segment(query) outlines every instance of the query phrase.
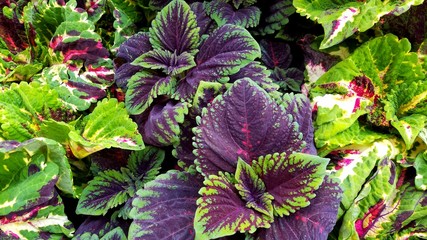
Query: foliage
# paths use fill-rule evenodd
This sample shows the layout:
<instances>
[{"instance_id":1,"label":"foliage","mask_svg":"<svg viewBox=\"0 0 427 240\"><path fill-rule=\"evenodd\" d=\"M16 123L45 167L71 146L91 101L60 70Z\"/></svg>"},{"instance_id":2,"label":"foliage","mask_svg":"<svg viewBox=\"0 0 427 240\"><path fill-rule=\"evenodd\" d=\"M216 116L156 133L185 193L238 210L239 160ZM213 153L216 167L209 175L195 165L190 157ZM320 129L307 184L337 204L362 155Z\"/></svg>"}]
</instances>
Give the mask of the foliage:
<instances>
[{"instance_id":1,"label":"foliage","mask_svg":"<svg viewBox=\"0 0 427 240\"><path fill-rule=\"evenodd\" d=\"M390 239L427 239L426 207L427 173L427 74L426 4L423 0L383 1L368 0L362 1L275 0L267 2L252 0L7 0L0 3L0 239Z\"/></svg>"}]
</instances>

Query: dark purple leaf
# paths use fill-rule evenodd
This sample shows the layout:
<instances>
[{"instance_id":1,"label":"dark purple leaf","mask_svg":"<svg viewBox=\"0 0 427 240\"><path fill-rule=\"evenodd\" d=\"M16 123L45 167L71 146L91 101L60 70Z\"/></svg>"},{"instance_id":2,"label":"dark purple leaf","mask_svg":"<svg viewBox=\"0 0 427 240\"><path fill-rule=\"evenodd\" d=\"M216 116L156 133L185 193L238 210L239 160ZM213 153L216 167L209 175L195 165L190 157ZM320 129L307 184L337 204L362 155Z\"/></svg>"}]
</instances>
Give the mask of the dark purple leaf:
<instances>
[{"instance_id":1,"label":"dark purple leaf","mask_svg":"<svg viewBox=\"0 0 427 240\"><path fill-rule=\"evenodd\" d=\"M130 63L125 63L116 69L115 76L114 75L115 82L117 86L123 89L127 89L127 84L131 77L137 73L138 72L142 70L142 67L133 65Z\"/></svg>"},{"instance_id":2,"label":"dark purple leaf","mask_svg":"<svg viewBox=\"0 0 427 240\"><path fill-rule=\"evenodd\" d=\"M76 240L84 240L88 238L82 238L82 234L89 233L92 235L96 235L100 238L109 232L118 227L120 227L126 233L129 227L130 222L117 217L117 214L108 214L105 216L98 216L94 217L94 216L87 217L84 221L79 227L74 234Z\"/></svg>"},{"instance_id":3,"label":"dark purple leaf","mask_svg":"<svg viewBox=\"0 0 427 240\"><path fill-rule=\"evenodd\" d=\"M398 16L392 14L386 15L382 18L383 24L379 26L386 31L392 33L396 35L400 38L408 38L413 45L413 49L420 45L424 40L427 36L427 17L426 19L427 11L427 4L425 1L423 4L416 6L412 6L409 10L402 14Z\"/></svg>"},{"instance_id":4,"label":"dark purple leaf","mask_svg":"<svg viewBox=\"0 0 427 240\"><path fill-rule=\"evenodd\" d=\"M143 150L139 151L135 151L130 155L129 160L128 167L134 175L136 177L142 181L143 184L154 179L158 175L161 163L163 162L165 155L164 150L150 146L146 146Z\"/></svg>"},{"instance_id":5,"label":"dark purple leaf","mask_svg":"<svg viewBox=\"0 0 427 240\"><path fill-rule=\"evenodd\" d=\"M147 32L143 32L134 35L128 39L128 40L121 44L121 45L117 52L117 56L118 58L122 58L125 62L129 63L131 62L141 55L153 49L149 40L149 33Z\"/></svg>"},{"instance_id":6,"label":"dark purple leaf","mask_svg":"<svg viewBox=\"0 0 427 240\"><path fill-rule=\"evenodd\" d=\"M212 174L215 175L218 171L235 172L238 157L242 158L245 162L249 163L261 156L277 152L285 152L290 155L293 151L301 151L305 145L298 127L298 123L294 121L291 115L294 110L288 112L271 99L268 94L255 83L248 79L243 79L235 82L231 88L222 96L216 98L202 116L201 122L195 131L196 136L195 139L197 162L203 175L207 176Z\"/></svg>"},{"instance_id":7,"label":"dark purple leaf","mask_svg":"<svg viewBox=\"0 0 427 240\"><path fill-rule=\"evenodd\" d=\"M193 226L194 216L197 207L196 201L199 196L198 191L203 185L203 179L198 175L193 175L189 173L171 170L166 173L158 176L155 180L148 182L143 189L139 190L133 204L133 208L131 212L131 216L134 220L131 225L129 231L129 238L133 239L137 238L150 240L167 239L194 239L195 233Z\"/></svg>"},{"instance_id":8,"label":"dark purple leaf","mask_svg":"<svg viewBox=\"0 0 427 240\"><path fill-rule=\"evenodd\" d=\"M176 52L172 53L172 52L157 49L148 52L142 55L137 59L132 64L141 66L145 68L156 69L160 69L169 76L174 76L194 67L196 65L194 61L194 57L188 52L184 52L179 55L176 54Z\"/></svg>"},{"instance_id":9,"label":"dark purple leaf","mask_svg":"<svg viewBox=\"0 0 427 240\"><path fill-rule=\"evenodd\" d=\"M184 121L184 117L188 112L188 104L180 102L176 103L172 101L169 101L164 104L160 104L154 105L151 109L147 120L144 125L140 130L143 137L145 143L160 147L175 145L179 142L180 128L179 124Z\"/></svg>"},{"instance_id":10,"label":"dark purple leaf","mask_svg":"<svg viewBox=\"0 0 427 240\"><path fill-rule=\"evenodd\" d=\"M173 1L161 10L153 21L150 30L150 41L154 49L167 50L171 52L176 52L177 56L184 52L188 52L193 54L197 52L197 48L199 44L199 29L197 25L196 17L191 10L189 5L184 1Z\"/></svg>"},{"instance_id":11,"label":"dark purple leaf","mask_svg":"<svg viewBox=\"0 0 427 240\"><path fill-rule=\"evenodd\" d=\"M282 42L263 39L260 42L260 46L262 55L261 59L262 61L268 68L273 69L276 67L279 67L285 69L289 67L292 61L292 56L290 50L290 46L286 43Z\"/></svg>"},{"instance_id":12,"label":"dark purple leaf","mask_svg":"<svg viewBox=\"0 0 427 240\"><path fill-rule=\"evenodd\" d=\"M212 31L215 26L215 24L213 20L207 15L204 8L203 3L199 2L195 2L190 5L191 10L193 11L196 16L196 18L197 24L200 29L199 32L200 37L204 34L208 34Z\"/></svg>"},{"instance_id":13,"label":"dark purple leaf","mask_svg":"<svg viewBox=\"0 0 427 240\"><path fill-rule=\"evenodd\" d=\"M0 2L0 9L2 10L0 13L0 38L6 43L7 47L11 53L15 54L24 50L30 46L31 40L32 42L35 34L33 29L30 30L30 35L28 35L24 24L19 20L21 14L19 12L23 10L18 8L16 0L8 0ZM10 8L12 16L6 16L4 8ZM24 5L29 1L27 0L20 2L20 4Z\"/></svg>"},{"instance_id":14,"label":"dark purple leaf","mask_svg":"<svg viewBox=\"0 0 427 240\"><path fill-rule=\"evenodd\" d=\"M183 98L187 98L193 95L197 88L200 81L206 81L213 82L215 81L224 82L228 80L228 76L236 73L242 68L252 62L255 58L260 57L260 50L257 43L250 34L243 28L237 26L226 24L213 32L204 42L200 47L200 50L196 57L196 62L197 66L190 71L184 80L180 81L177 87L177 95Z\"/></svg>"},{"instance_id":15,"label":"dark purple leaf","mask_svg":"<svg viewBox=\"0 0 427 240\"><path fill-rule=\"evenodd\" d=\"M317 151L314 144L314 132L312 120L312 109L309 98L302 94L295 94L292 93L283 95L281 105L284 107L286 112L292 112L294 119L298 124L300 133L303 135L303 139L307 144L304 148L303 152L306 153L316 155Z\"/></svg>"},{"instance_id":16,"label":"dark purple leaf","mask_svg":"<svg viewBox=\"0 0 427 240\"><path fill-rule=\"evenodd\" d=\"M113 148L109 149L104 149L100 151L94 153L90 155L91 165L91 170L95 173L96 173L107 170L120 170L121 167L125 167L127 165L130 152L129 150L120 149L116 148Z\"/></svg>"},{"instance_id":17,"label":"dark purple leaf","mask_svg":"<svg viewBox=\"0 0 427 240\"><path fill-rule=\"evenodd\" d=\"M160 95L171 94L175 83L175 79L167 76L160 76L147 70L143 70L133 75L128 83L128 89L126 93L126 106L129 112L134 115L141 113L149 107L155 98L156 98Z\"/></svg>"},{"instance_id":18,"label":"dark purple leaf","mask_svg":"<svg viewBox=\"0 0 427 240\"><path fill-rule=\"evenodd\" d=\"M179 145L176 148L176 155L179 160L178 164L182 168L186 168L194 164L196 157L193 152L194 149L193 142L194 133L193 133L192 129L197 126L196 120L197 116L201 116L203 108L207 107L209 103L211 103L216 96L225 92L226 89L224 85L219 83L201 82L193 100L192 106L189 110L189 114L185 116L184 122L181 126L181 133Z\"/></svg>"},{"instance_id":19,"label":"dark purple leaf","mask_svg":"<svg viewBox=\"0 0 427 240\"><path fill-rule=\"evenodd\" d=\"M319 189L315 191L316 197L312 199L309 206L300 210L293 214L287 216L276 218L269 229L260 229L255 235L257 239L276 239L299 240L326 240L336 223L339 204L342 192L338 184L326 177L324 182Z\"/></svg>"},{"instance_id":20,"label":"dark purple leaf","mask_svg":"<svg viewBox=\"0 0 427 240\"><path fill-rule=\"evenodd\" d=\"M294 68L282 69L277 67L273 69L273 70L270 77L273 79L274 83L275 83L280 86L281 89L286 92L302 92L302 85L304 82L304 72L296 68Z\"/></svg>"},{"instance_id":21,"label":"dark purple leaf","mask_svg":"<svg viewBox=\"0 0 427 240\"><path fill-rule=\"evenodd\" d=\"M225 24L231 24L240 26L245 28L254 27L258 25L260 20L261 12L259 8L254 6L246 7L248 8L235 9L228 3L218 0L212 0L214 1L204 3L205 10L208 15L213 19L214 19L218 26L222 26Z\"/></svg>"},{"instance_id":22,"label":"dark purple leaf","mask_svg":"<svg viewBox=\"0 0 427 240\"><path fill-rule=\"evenodd\" d=\"M315 40L315 36L311 35L305 35L298 43L302 49L304 54L304 61L305 63L309 81L314 82L340 60L340 57L330 55L313 48L311 45Z\"/></svg>"},{"instance_id":23,"label":"dark purple leaf","mask_svg":"<svg viewBox=\"0 0 427 240\"><path fill-rule=\"evenodd\" d=\"M214 175L210 175L204 182L205 187L201 188L199 193L202 195L197 201L198 208L195 215L194 226L196 230L196 238L201 239L209 239L232 235L238 232L247 232L251 233L255 232L257 228L266 228L270 227L270 223L273 219L246 206L246 202L241 199L237 190L227 177L227 176L221 173L218 176Z\"/></svg>"},{"instance_id":24,"label":"dark purple leaf","mask_svg":"<svg viewBox=\"0 0 427 240\"><path fill-rule=\"evenodd\" d=\"M239 79L245 78L249 78L255 82L268 92L273 92L277 90L278 90L278 85L274 84L271 78L269 77L270 73L266 68L258 62L254 61L242 68L237 73L230 76L230 82L233 82Z\"/></svg>"}]
</instances>

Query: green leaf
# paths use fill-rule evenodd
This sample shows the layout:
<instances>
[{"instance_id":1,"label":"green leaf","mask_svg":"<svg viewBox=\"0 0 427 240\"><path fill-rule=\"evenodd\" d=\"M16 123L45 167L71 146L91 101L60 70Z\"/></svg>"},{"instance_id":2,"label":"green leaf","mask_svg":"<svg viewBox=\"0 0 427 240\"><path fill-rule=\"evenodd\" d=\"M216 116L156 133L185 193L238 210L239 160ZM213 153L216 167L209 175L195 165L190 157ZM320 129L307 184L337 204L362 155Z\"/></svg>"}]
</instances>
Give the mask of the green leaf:
<instances>
[{"instance_id":1,"label":"green leaf","mask_svg":"<svg viewBox=\"0 0 427 240\"><path fill-rule=\"evenodd\" d=\"M0 137L11 140L25 141L35 136L41 125L44 120L51 118L51 112L62 108L62 103L58 100L58 96L56 92L48 87L35 82L29 84L25 82L21 82L19 85L14 83L4 91L0 92L0 127L2 130L0 133Z\"/></svg>"},{"instance_id":2,"label":"green leaf","mask_svg":"<svg viewBox=\"0 0 427 240\"><path fill-rule=\"evenodd\" d=\"M19 144L20 143L12 144L12 148L4 148L2 144L0 144L0 165L4 166L0 169L0 190L4 190L10 185L19 180L19 177L22 171L33 164L52 163L60 170L56 173L58 180L57 178L56 186L62 191L67 194L74 195L73 181L71 168L68 162L64 148L58 143L49 139L39 138L35 138ZM8 141L2 143L7 145Z\"/></svg>"},{"instance_id":3,"label":"green leaf","mask_svg":"<svg viewBox=\"0 0 427 240\"><path fill-rule=\"evenodd\" d=\"M329 156L334 159L334 165L329 174L333 177L338 179L340 183L340 186L343 190L343 195L340 208L341 208L337 216L340 216L355 203L354 201L374 168L380 160L387 158L392 159L402 152L400 147L401 143L395 139L385 139L373 143L361 145L351 145L334 150Z\"/></svg>"},{"instance_id":4,"label":"green leaf","mask_svg":"<svg viewBox=\"0 0 427 240\"><path fill-rule=\"evenodd\" d=\"M383 15L392 14L398 16L406 11L412 6L422 4L423 0L384 1L368 0L364 1L346 0L339 1L327 0L294 0L293 3L298 13L317 22L323 26L325 34L324 39L321 44L321 48L328 48L341 42L352 35L357 31L363 32L373 27L380 19Z\"/></svg>"},{"instance_id":5,"label":"green leaf","mask_svg":"<svg viewBox=\"0 0 427 240\"><path fill-rule=\"evenodd\" d=\"M395 193L396 185L398 180L399 172L394 163L386 158L386 159L378 161L377 171L373 174L373 177L366 182L355 201L347 211L343 218L343 224L340 229L340 239L363 239L380 238L388 236L390 234L387 229L393 221L391 218L397 211L398 201L395 201L396 191ZM379 234L384 231L384 235Z\"/></svg>"},{"instance_id":6,"label":"green leaf","mask_svg":"<svg viewBox=\"0 0 427 240\"><path fill-rule=\"evenodd\" d=\"M124 171L120 172L116 170L106 170L108 171L100 172L93 180L89 181L88 186L83 191L78 203L76 211L77 214L93 215L94 216L107 214L108 210L124 203L130 196L129 189L133 181L131 177Z\"/></svg>"},{"instance_id":7,"label":"green leaf","mask_svg":"<svg viewBox=\"0 0 427 240\"><path fill-rule=\"evenodd\" d=\"M144 146L141 135L138 133L137 126L130 118L122 102L118 103L117 99L104 99L98 103L93 112L84 118L83 122L84 126L80 135L77 131L72 131L69 133L70 141L70 146L73 153L77 158L83 158L94 152L107 148L113 147L131 150L142 150Z\"/></svg>"},{"instance_id":8,"label":"green leaf","mask_svg":"<svg viewBox=\"0 0 427 240\"><path fill-rule=\"evenodd\" d=\"M44 167L40 167L41 163L38 163L40 170L34 174L30 174L30 167L34 167L34 165L25 166L18 171L15 172L12 181L5 186L3 184L0 194L0 216L8 215L12 212L16 212L24 210L31 206L39 204L33 204L45 201L53 197L53 192L44 193L43 189L56 183L59 170L58 166L56 164L49 162L44 162ZM27 189L29 190L22 190Z\"/></svg>"},{"instance_id":9,"label":"green leaf","mask_svg":"<svg viewBox=\"0 0 427 240\"><path fill-rule=\"evenodd\" d=\"M416 171L417 174L415 178L415 185L418 190L421 190L426 191L427 189L427 152L423 152L423 153L418 154L416 158L415 159L414 167Z\"/></svg>"},{"instance_id":10,"label":"green leaf","mask_svg":"<svg viewBox=\"0 0 427 240\"><path fill-rule=\"evenodd\" d=\"M354 51L352 55L334 66L317 80L316 85L311 91L315 105L318 109L318 115L315 122L316 130L315 135L316 139L323 143L338 133L347 129L356 121L359 116L366 114L368 123L376 127L385 128L393 127L397 130L404 140L407 148L410 149L426 120L427 83L425 79L425 75L416 53L410 52L411 46L407 39L400 40L394 35L388 34L367 42Z\"/></svg>"}]
</instances>

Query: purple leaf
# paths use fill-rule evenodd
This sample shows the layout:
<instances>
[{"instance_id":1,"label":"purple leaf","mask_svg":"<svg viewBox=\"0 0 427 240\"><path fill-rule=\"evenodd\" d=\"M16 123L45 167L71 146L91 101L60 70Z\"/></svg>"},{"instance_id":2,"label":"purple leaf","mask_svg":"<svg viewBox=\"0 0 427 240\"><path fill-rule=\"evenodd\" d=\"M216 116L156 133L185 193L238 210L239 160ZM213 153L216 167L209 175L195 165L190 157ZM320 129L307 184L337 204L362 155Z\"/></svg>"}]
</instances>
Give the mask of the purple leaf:
<instances>
[{"instance_id":1,"label":"purple leaf","mask_svg":"<svg viewBox=\"0 0 427 240\"><path fill-rule=\"evenodd\" d=\"M196 17L191 10L189 5L184 1L172 1L158 13L156 17L153 21L150 30L150 41L154 49L167 50L171 52L175 52L179 55L184 52L189 52L193 54L197 52L197 48L199 44L199 28L197 25Z\"/></svg>"},{"instance_id":2,"label":"purple leaf","mask_svg":"<svg viewBox=\"0 0 427 240\"><path fill-rule=\"evenodd\" d=\"M184 117L188 112L188 104L179 102L175 103L172 101L168 101L167 103L154 105L151 109L147 120L141 130L144 142L156 146L161 147L165 146L176 145L179 141L180 128L179 124L184 121Z\"/></svg>"},{"instance_id":3,"label":"purple leaf","mask_svg":"<svg viewBox=\"0 0 427 240\"><path fill-rule=\"evenodd\" d=\"M303 135L303 139L307 144L304 148L303 152L315 155L318 154L314 144L314 132L312 120L312 109L309 98L302 94L295 94L291 93L289 94L285 94L283 95L281 104L285 109L286 112L292 112L294 119L298 124L300 133Z\"/></svg>"},{"instance_id":4,"label":"purple leaf","mask_svg":"<svg viewBox=\"0 0 427 240\"><path fill-rule=\"evenodd\" d=\"M161 50L158 49L147 52L137 59L132 64L141 66L145 68L156 69L160 69L166 74L170 76L174 76L194 67L196 65L194 61L194 57L188 52L184 52L179 55L175 52L173 53L169 51Z\"/></svg>"},{"instance_id":5,"label":"purple leaf","mask_svg":"<svg viewBox=\"0 0 427 240\"><path fill-rule=\"evenodd\" d=\"M99 173L97 172L108 170L120 170L121 167L125 167L128 161L128 159L130 152L129 150L120 149L116 148L113 148L109 149L104 149L100 151L94 153L90 155L91 164L91 168L92 172Z\"/></svg>"},{"instance_id":6,"label":"purple leaf","mask_svg":"<svg viewBox=\"0 0 427 240\"><path fill-rule=\"evenodd\" d=\"M219 83L201 82L196 93L192 103L192 106L189 110L189 114L185 116L184 122L181 127L181 133L179 145L176 148L176 155L179 160L178 163L179 166L184 169L194 164L196 157L193 152L194 148L193 143L194 132L193 134L192 128L197 126L196 120L197 116L201 116L203 108L207 107L210 102L218 95L224 93L226 89L224 85Z\"/></svg>"},{"instance_id":7,"label":"purple leaf","mask_svg":"<svg viewBox=\"0 0 427 240\"><path fill-rule=\"evenodd\" d=\"M88 239L81 236L86 233L98 236L99 238L103 237L106 233L110 232L116 228L120 228L124 231L127 232L130 222L129 222L117 217L117 213L113 214L109 214L106 216L98 216L94 217L94 216L87 217L79 227L74 234L76 240L83 240Z\"/></svg>"},{"instance_id":8,"label":"purple leaf","mask_svg":"<svg viewBox=\"0 0 427 240\"><path fill-rule=\"evenodd\" d=\"M160 168L165 156L165 151L161 149L149 146L146 146L143 150L139 151L135 151L130 155L129 160L128 167L131 171L135 177L136 177L144 183L152 180L158 175Z\"/></svg>"},{"instance_id":9,"label":"purple leaf","mask_svg":"<svg viewBox=\"0 0 427 240\"><path fill-rule=\"evenodd\" d=\"M273 219L273 210L272 201L274 197L266 191L266 187L264 183L251 166L239 158L238 162L235 177L238 183L234 185L239 192L239 193L246 202L246 207L255 209L255 210L268 216Z\"/></svg>"},{"instance_id":10,"label":"purple leaf","mask_svg":"<svg viewBox=\"0 0 427 240\"><path fill-rule=\"evenodd\" d=\"M255 232L257 228L266 228L270 227L271 218L263 214L246 207L246 202L241 199L237 190L224 174L219 173L219 176L214 175L210 175L204 182L205 187L202 188L199 193L203 196L196 201L198 206L195 217L194 223L196 231L196 238L202 239L215 238L232 235L238 232L247 232L251 233Z\"/></svg>"},{"instance_id":11,"label":"purple leaf","mask_svg":"<svg viewBox=\"0 0 427 240\"><path fill-rule=\"evenodd\" d=\"M282 69L277 67L273 69L273 70L270 77L272 78L274 83L280 86L281 89L285 92L302 92L302 86L304 82L304 72L296 68L294 68Z\"/></svg>"},{"instance_id":12,"label":"purple leaf","mask_svg":"<svg viewBox=\"0 0 427 240\"><path fill-rule=\"evenodd\" d=\"M126 92L126 106L130 114L136 115L141 113L149 107L155 98L156 98L160 95L171 94L176 81L172 77L166 76L160 76L147 70L142 70L132 76L132 77L128 83L128 89Z\"/></svg>"},{"instance_id":13,"label":"purple leaf","mask_svg":"<svg viewBox=\"0 0 427 240\"><path fill-rule=\"evenodd\" d=\"M93 39L89 39L79 38L78 40L70 42L63 41L63 36L60 35L53 38L50 44L50 46L54 51L58 51L62 52L63 56L63 62L65 63L71 60L80 60L85 61L86 64L94 64L100 59L109 57L109 53L107 49L103 47L101 41L96 41Z\"/></svg>"},{"instance_id":14,"label":"purple leaf","mask_svg":"<svg viewBox=\"0 0 427 240\"><path fill-rule=\"evenodd\" d=\"M302 209L291 215L278 218L272 223L270 229L260 229L255 235L257 239L270 239L305 240L314 239L319 240L323 239L326 240L336 223L339 204L342 192L338 184L326 177L324 182L321 186L315 193L316 197L311 200L310 206Z\"/></svg>"},{"instance_id":15,"label":"purple leaf","mask_svg":"<svg viewBox=\"0 0 427 240\"><path fill-rule=\"evenodd\" d=\"M213 1L204 3L205 10L208 15L216 22L218 26L222 26L225 24L231 24L240 26L246 28L255 27L259 24L260 20L261 12L258 7L252 6L245 8L235 10L230 4L219 0L215 0Z\"/></svg>"},{"instance_id":16,"label":"purple leaf","mask_svg":"<svg viewBox=\"0 0 427 240\"><path fill-rule=\"evenodd\" d=\"M202 174L206 176L219 173L217 171L235 172L237 161L239 157L248 163L261 156L277 152L285 152L290 155L292 152L302 150L305 144L298 127L298 123L294 121L291 114L294 110L287 112L280 106L270 98L268 94L255 83L248 79L243 79L235 82L231 88L222 96L216 98L208 107L206 112L202 116L201 123L195 130L195 142L197 159L197 163Z\"/></svg>"},{"instance_id":17,"label":"purple leaf","mask_svg":"<svg viewBox=\"0 0 427 240\"><path fill-rule=\"evenodd\" d=\"M160 175L154 180L146 184L143 189L139 190L136 197L133 202L133 208L131 212L131 216L134 220L131 225L129 231L129 238L133 239L137 238L142 239L154 240L161 239L193 239L195 234L193 227L194 214L197 208L196 201L199 196L198 192L202 186L202 178L198 175L193 175L189 173L170 170L167 173Z\"/></svg>"},{"instance_id":18,"label":"purple leaf","mask_svg":"<svg viewBox=\"0 0 427 240\"><path fill-rule=\"evenodd\" d=\"M8 8L12 8L13 13L11 14L14 16L5 16L4 12L0 13L0 38L4 40L8 49L11 53L15 54L24 50L29 47L30 40L33 40L35 33L34 29L30 29L28 37L25 26L20 20L20 16L18 16L20 9L15 5L17 4L15 0L10 0L8 1L2 1L0 4L0 9ZM29 0L18 3L25 5Z\"/></svg>"},{"instance_id":19,"label":"purple leaf","mask_svg":"<svg viewBox=\"0 0 427 240\"><path fill-rule=\"evenodd\" d=\"M213 20L207 15L204 8L203 3L199 2L195 2L190 5L191 9L194 13L196 16L197 23L199 28L200 28L199 33L200 37L204 34L209 34L215 26L215 24Z\"/></svg>"},{"instance_id":20,"label":"purple leaf","mask_svg":"<svg viewBox=\"0 0 427 240\"><path fill-rule=\"evenodd\" d=\"M153 49L149 40L149 33L147 32L142 32L144 33L139 33L134 35L128 39L128 40L121 44L121 45L117 52L117 57L120 58L129 63L131 62L141 55Z\"/></svg>"},{"instance_id":21,"label":"purple leaf","mask_svg":"<svg viewBox=\"0 0 427 240\"><path fill-rule=\"evenodd\" d=\"M268 68L273 69L276 67L279 67L285 69L289 67L292 61L292 56L290 50L290 46L287 44L283 42L268 40L262 39L260 42L260 46L262 55L261 59L262 61Z\"/></svg>"},{"instance_id":22,"label":"purple leaf","mask_svg":"<svg viewBox=\"0 0 427 240\"><path fill-rule=\"evenodd\" d=\"M242 68L252 62L255 58L260 57L260 50L258 44L248 31L241 27L233 25L226 24L213 32L200 47L200 50L196 57L196 62L197 66L188 73L185 79L181 81L177 87L177 94L182 98L187 98L193 95L197 88L200 81L207 81L212 82L216 81L223 82L228 81L228 76L236 73Z\"/></svg>"},{"instance_id":23,"label":"purple leaf","mask_svg":"<svg viewBox=\"0 0 427 240\"><path fill-rule=\"evenodd\" d=\"M254 61L244 67L240 69L237 73L230 76L230 82L233 82L237 80L245 77L249 78L255 82L268 92L273 92L277 90L278 90L278 85L274 84L271 78L269 77L270 73L266 68L258 62Z\"/></svg>"},{"instance_id":24,"label":"purple leaf","mask_svg":"<svg viewBox=\"0 0 427 240\"><path fill-rule=\"evenodd\" d=\"M141 55L151 50L152 50L151 44L149 41L149 32L142 32L134 35L127 40L123 43L121 45L117 52L117 56L114 60L114 63L116 72L114 78L117 85L122 88L126 89L128 80L135 74L141 70L142 68L139 66L132 65L131 62L132 62Z\"/></svg>"},{"instance_id":25,"label":"purple leaf","mask_svg":"<svg viewBox=\"0 0 427 240\"><path fill-rule=\"evenodd\" d=\"M123 89L125 89L127 88L127 84L128 82L131 78L134 75L138 72L142 70L142 67L133 65L130 63L125 63L116 69L115 76L114 75L115 82L117 86Z\"/></svg>"},{"instance_id":26,"label":"purple leaf","mask_svg":"<svg viewBox=\"0 0 427 240\"><path fill-rule=\"evenodd\" d=\"M280 216L288 215L297 211L301 208L307 207L315 196L314 192L322 184L328 162L328 159L322 158L317 156L299 153L288 155L284 153L280 154L276 154L264 156L253 162L252 167L264 183L266 187L266 191L274 197L273 206L276 214Z\"/></svg>"}]
</instances>

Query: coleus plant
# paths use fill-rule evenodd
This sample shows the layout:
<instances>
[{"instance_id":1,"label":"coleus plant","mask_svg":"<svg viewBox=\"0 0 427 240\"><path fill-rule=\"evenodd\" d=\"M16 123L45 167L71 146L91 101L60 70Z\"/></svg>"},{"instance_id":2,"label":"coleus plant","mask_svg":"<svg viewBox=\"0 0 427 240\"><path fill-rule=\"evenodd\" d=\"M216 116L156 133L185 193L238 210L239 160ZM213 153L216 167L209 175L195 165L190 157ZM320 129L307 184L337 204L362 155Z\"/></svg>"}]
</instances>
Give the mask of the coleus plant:
<instances>
[{"instance_id":1,"label":"coleus plant","mask_svg":"<svg viewBox=\"0 0 427 240\"><path fill-rule=\"evenodd\" d=\"M199 124L194 130L196 135L194 140L196 159L194 163L197 171L183 172L172 170L158 177L138 192L130 215L135 219L129 230L130 238L169 238L171 233L178 234L180 239L194 237L198 239L215 238L232 235L238 232L253 234L253 237L262 239L266 237L298 239L311 231L311 237L321 234L325 237L331 231L335 221L341 193L337 183L325 176L328 159L318 157L312 141L311 109L307 98L302 95L287 94L277 101L253 81L247 78L236 81L225 93L216 97L203 112ZM294 224L302 224L299 230L291 234L285 229ZM178 193L171 190L177 187L187 190ZM310 208L310 215L305 215L304 208ZM328 206L320 207L323 201L329 201ZM322 222L316 215L321 215Z\"/></svg>"},{"instance_id":2,"label":"coleus plant","mask_svg":"<svg viewBox=\"0 0 427 240\"><path fill-rule=\"evenodd\" d=\"M153 21L148 33L141 33L132 37L122 45L118 51L116 82L120 87L125 88L126 94L125 100L128 111L132 114L141 114L138 121L145 142L157 146L176 145L179 141L180 130L178 124L183 123L183 115L188 112L188 107L201 81L226 83L244 76L251 77L256 81L266 86L270 86L272 92L276 89L269 78L265 68L253 60L260 56L260 49L258 44L248 31L235 25L226 24L214 30L210 35L205 38L201 35L198 18L189 5L182 1L173 1L161 10ZM181 25L171 25L170 22L181 22Z\"/></svg>"},{"instance_id":3,"label":"coleus plant","mask_svg":"<svg viewBox=\"0 0 427 240\"><path fill-rule=\"evenodd\" d=\"M254 0L175 1L165 0L38 0L8 0L0 3L0 212L0 239L207 239L211 238L232 239L403 239L426 238L427 140L424 85L426 66L424 1L320 1L278 0L267 3ZM301 26L308 22L303 16L320 23L319 30ZM305 63L306 73L299 69Z\"/></svg>"}]
</instances>

